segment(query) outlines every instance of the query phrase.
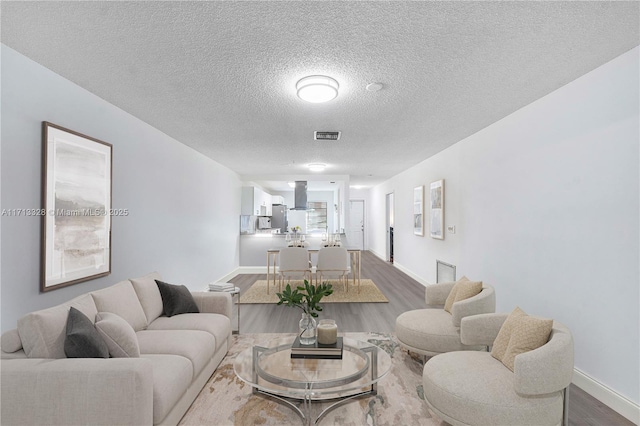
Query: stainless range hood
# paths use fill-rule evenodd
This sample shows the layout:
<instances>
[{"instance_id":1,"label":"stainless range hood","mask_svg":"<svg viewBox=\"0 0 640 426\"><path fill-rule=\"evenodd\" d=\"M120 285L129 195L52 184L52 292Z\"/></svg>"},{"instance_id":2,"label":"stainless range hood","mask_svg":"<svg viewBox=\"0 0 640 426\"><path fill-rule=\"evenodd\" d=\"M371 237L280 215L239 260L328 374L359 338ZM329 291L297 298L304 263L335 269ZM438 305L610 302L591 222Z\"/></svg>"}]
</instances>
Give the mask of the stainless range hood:
<instances>
[{"instance_id":1,"label":"stainless range hood","mask_svg":"<svg viewBox=\"0 0 640 426\"><path fill-rule=\"evenodd\" d=\"M289 210L307 210L307 181L295 181L294 197L295 201L295 207Z\"/></svg>"}]
</instances>

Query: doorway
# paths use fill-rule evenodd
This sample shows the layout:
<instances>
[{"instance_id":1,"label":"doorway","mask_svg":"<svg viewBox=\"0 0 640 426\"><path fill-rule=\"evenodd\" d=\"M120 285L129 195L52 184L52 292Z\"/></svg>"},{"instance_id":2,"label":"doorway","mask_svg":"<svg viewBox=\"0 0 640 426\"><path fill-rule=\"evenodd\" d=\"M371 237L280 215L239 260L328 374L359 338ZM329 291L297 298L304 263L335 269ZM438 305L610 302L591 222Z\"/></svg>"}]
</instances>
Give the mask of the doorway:
<instances>
[{"instance_id":1,"label":"doorway","mask_svg":"<svg viewBox=\"0 0 640 426\"><path fill-rule=\"evenodd\" d=\"M349 245L364 251L364 200L350 200L349 221L349 233L348 237Z\"/></svg>"},{"instance_id":2,"label":"doorway","mask_svg":"<svg viewBox=\"0 0 640 426\"><path fill-rule=\"evenodd\" d=\"M386 195L386 260L393 263L394 259L394 193L390 193Z\"/></svg>"}]
</instances>

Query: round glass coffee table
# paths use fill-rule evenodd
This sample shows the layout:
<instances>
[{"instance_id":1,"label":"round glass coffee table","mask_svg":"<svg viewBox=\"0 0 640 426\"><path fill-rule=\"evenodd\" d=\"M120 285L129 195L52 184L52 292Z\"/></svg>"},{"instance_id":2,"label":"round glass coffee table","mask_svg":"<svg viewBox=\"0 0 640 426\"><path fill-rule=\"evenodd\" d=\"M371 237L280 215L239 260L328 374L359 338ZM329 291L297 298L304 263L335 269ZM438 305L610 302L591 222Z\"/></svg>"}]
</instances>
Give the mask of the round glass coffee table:
<instances>
[{"instance_id":1,"label":"round glass coffee table","mask_svg":"<svg viewBox=\"0 0 640 426\"><path fill-rule=\"evenodd\" d=\"M343 338L343 359L291 359L291 347L294 337L271 340L266 346L255 346L239 353L234 362L234 371L239 378L252 386L253 392L269 396L288 405L300 415L305 425L318 424L329 411L356 398L376 395L377 389L376 384L391 370L391 358L384 350L372 344L347 338ZM313 401L324 402L334 402L312 419L312 405Z\"/></svg>"}]
</instances>

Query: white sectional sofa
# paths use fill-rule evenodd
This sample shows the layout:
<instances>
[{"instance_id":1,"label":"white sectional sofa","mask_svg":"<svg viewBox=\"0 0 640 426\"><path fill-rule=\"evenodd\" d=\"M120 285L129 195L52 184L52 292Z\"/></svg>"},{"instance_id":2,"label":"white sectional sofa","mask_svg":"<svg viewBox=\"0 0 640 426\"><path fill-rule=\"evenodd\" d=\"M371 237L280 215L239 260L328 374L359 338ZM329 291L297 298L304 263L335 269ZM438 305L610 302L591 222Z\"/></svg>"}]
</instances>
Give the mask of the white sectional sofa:
<instances>
[{"instance_id":1,"label":"white sectional sofa","mask_svg":"<svg viewBox=\"0 0 640 426\"><path fill-rule=\"evenodd\" d=\"M1 341L1 417L3 425L172 425L177 424L227 353L231 343L231 296L226 293L192 292L200 313L164 316L161 296L154 279L161 279L157 272L140 278L124 281L107 288L80 296L66 303L47 309L30 313L19 320L16 329L3 333ZM134 329L141 357L117 358L66 358L64 348L66 323L70 306L78 309L94 322L98 312L111 312L121 317Z\"/></svg>"}]
</instances>

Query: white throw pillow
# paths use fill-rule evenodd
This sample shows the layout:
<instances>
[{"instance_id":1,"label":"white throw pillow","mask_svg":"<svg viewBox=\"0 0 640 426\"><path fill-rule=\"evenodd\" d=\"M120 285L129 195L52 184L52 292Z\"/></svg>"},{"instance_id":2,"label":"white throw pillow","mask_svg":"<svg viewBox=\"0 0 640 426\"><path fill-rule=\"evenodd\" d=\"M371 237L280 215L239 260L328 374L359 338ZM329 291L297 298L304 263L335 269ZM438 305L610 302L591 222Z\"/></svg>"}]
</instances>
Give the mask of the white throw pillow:
<instances>
[{"instance_id":1,"label":"white throw pillow","mask_svg":"<svg viewBox=\"0 0 640 426\"><path fill-rule=\"evenodd\" d=\"M96 316L96 320L95 327L107 345L111 357L118 358L122 357L127 358L140 357L140 351L138 341L134 330L129 323L119 316L113 313L105 312L99 312Z\"/></svg>"}]
</instances>

